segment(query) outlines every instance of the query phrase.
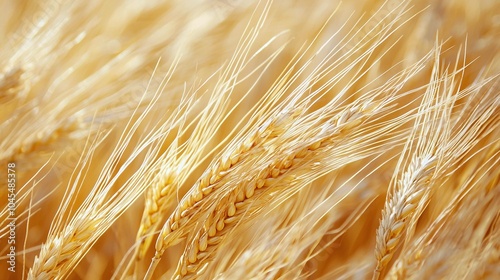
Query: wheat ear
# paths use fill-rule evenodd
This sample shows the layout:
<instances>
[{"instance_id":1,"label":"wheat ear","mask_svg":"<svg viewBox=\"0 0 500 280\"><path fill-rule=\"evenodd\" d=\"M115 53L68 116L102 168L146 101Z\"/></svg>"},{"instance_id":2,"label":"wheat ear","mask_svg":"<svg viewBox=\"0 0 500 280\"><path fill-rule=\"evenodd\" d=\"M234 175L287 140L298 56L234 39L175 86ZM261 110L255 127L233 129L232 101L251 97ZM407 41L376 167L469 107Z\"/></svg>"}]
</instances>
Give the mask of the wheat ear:
<instances>
[{"instance_id":1,"label":"wheat ear","mask_svg":"<svg viewBox=\"0 0 500 280\"><path fill-rule=\"evenodd\" d=\"M372 110L377 106L361 105L346 109L334 117L334 121L327 125L335 127L328 131L328 134L304 148L293 150L289 154L279 155L274 155L272 160L266 168L255 170L257 175L250 180L244 180L237 184L230 193L216 202L214 210L210 213L201 230L197 233L181 258L178 267L175 277L179 278L200 273L200 269L207 263L207 259L217 250L219 244L227 233L247 214L250 208L255 206L261 194L271 187L279 185L290 185L295 177L286 175L292 170L303 167L305 163L310 162L324 149L335 144L335 139L341 135L349 134L369 116L373 114Z\"/></svg>"},{"instance_id":2,"label":"wheat ear","mask_svg":"<svg viewBox=\"0 0 500 280\"><path fill-rule=\"evenodd\" d=\"M283 129L297 116L298 111L286 114L281 114L252 132L249 136L232 150L224 155L209 168L194 185L191 192L184 198L180 202L172 214L167 220L161 230L155 247L156 251L154 260L159 260L166 248L176 242L176 236L172 235L180 226L187 222L187 215L192 211L196 204L211 193L217 188L218 184L231 168L233 168L246 156L254 149L265 142L278 136Z\"/></svg>"},{"instance_id":3,"label":"wheat ear","mask_svg":"<svg viewBox=\"0 0 500 280\"><path fill-rule=\"evenodd\" d=\"M446 181L450 169L461 162L466 154L472 150L479 141L492 133L499 126L498 105L499 97L494 95L492 90L485 92L481 90L494 79L490 78L459 91L452 96L451 102L443 112L449 111L441 119L446 121L446 125L442 131L438 133L442 135L438 149L434 150L437 158L434 172L441 182ZM376 254L378 263L374 274L374 278L378 277L388 261L383 258L389 255L388 259L393 254L393 250L383 251L388 247L387 242L391 241L390 228L381 229L385 225L393 223L390 216L383 212L383 216L381 226L377 231L377 243ZM457 88L461 81L456 86L453 82L455 74L451 74L443 79L444 88L448 93L448 97ZM458 97L468 97L467 103L453 116L450 110L454 107ZM416 262L422 258L422 252L417 249L413 248L409 258ZM391 277L394 277L403 270L403 265L400 260L396 265L395 270L391 271ZM461 190L455 198L455 204L465 190ZM488 102L477 103L477 99L488 98ZM439 227L439 218L430 228ZM442 212L449 214L453 206ZM435 116L435 123L440 119ZM389 206L391 206L391 200L389 200ZM384 211L391 209L386 207ZM440 131L434 129L430 131ZM395 242L398 242L399 237Z\"/></svg>"},{"instance_id":4,"label":"wheat ear","mask_svg":"<svg viewBox=\"0 0 500 280\"><path fill-rule=\"evenodd\" d=\"M164 211L178 187L182 186L194 167L198 165L206 147L219 130L221 125L250 93L250 90L244 94L239 102L229 109L230 100L236 85L246 80L248 76L239 78L244 69L261 52L268 47L264 46L249 58L249 50L258 33L249 31L250 34L244 34L245 42L239 45L227 67L223 69L207 105L197 117L197 122L193 122L187 126L195 125L195 129L190 135L189 140L178 147L170 147L170 156L165 157L157 182L149 189L146 199L146 204L137 238L141 242L136 251L137 260L142 260L153 238L153 233L163 221ZM222 155L219 161L213 162L210 168L202 176L188 194L184 197L164 224L159 236L164 236L167 226L171 230L179 225L184 217L181 213L192 207L200 197L206 196L229 169L233 167L240 161L240 157L246 157L250 149L258 145L268 137L273 138L282 125L286 125L290 118L294 118L300 109L292 109L289 114L282 114L273 122L265 123L248 141L241 144L228 153ZM258 112L248 120L248 124L242 126L243 120L235 128L220 144L225 144L238 128L247 132L249 125L257 119L259 115L266 115L274 103L283 93L281 87L288 77L286 72L283 77L276 82L272 90L268 91L262 100L251 109L249 113ZM254 74L268 67L282 50L280 48L251 70ZM259 22L264 20L269 7L267 3ZM217 148L213 148L205 157L211 156ZM267 43L269 44L277 38L273 38ZM184 131L179 133L179 135L188 133ZM181 166L183 170L176 170ZM264 104L267 98L268 104ZM246 115L243 119L247 119Z\"/></svg>"},{"instance_id":5,"label":"wheat ear","mask_svg":"<svg viewBox=\"0 0 500 280\"><path fill-rule=\"evenodd\" d=\"M498 165L500 160L500 141L498 135L492 134L493 143L485 146L485 150L480 153L476 154L471 158L475 160L468 159L464 164L465 169L463 178L457 178L456 184L460 186L460 188L449 202L447 206L427 229L410 247L406 249L404 255L400 256L386 278L393 279L399 279L406 278L416 273L423 265L429 253L428 244L434 244L439 231L459 212L464 199L475 196L479 192L489 192L493 189L498 187L498 176L494 175L494 172L498 173L493 167Z\"/></svg>"},{"instance_id":6,"label":"wheat ear","mask_svg":"<svg viewBox=\"0 0 500 280\"><path fill-rule=\"evenodd\" d=\"M39 255L35 257L34 263L28 274L28 279L62 279L70 273L97 240L144 191L152 172L150 168L158 154L161 144L177 121L178 115L170 116L168 120L155 123L151 132L144 136L133 148L131 155L122 163L120 162L127 146L129 146L138 128L150 114L161 93L156 92L146 108L143 112L138 113L140 104L136 108L120 137L115 148L106 162L91 192L72 217L70 215L78 193L83 184L86 177L86 172L97 147L108 134L102 137L95 137L87 152L83 153L63 198L51 226L46 242L42 245ZM145 153L144 159L139 167L118 190L113 190L115 183L123 174L126 168L131 165L136 158ZM171 67L172 73L174 68L175 63Z\"/></svg>"},{"instance_id":7,"label":"wheat ear","mask_svg":"<svg viewBox=\"0 0 500 280\"><path fill-rule=\"evenodd\" d=\"M113 169L113 165L120 156L120 151L116 151L110 158L108 167L104 169L101 177L96 184L92 193L77 211L71 219L67 216L81 181L85 175L83 167L77 175L73 186L69 188L67 196L61 204L46 242L42 246L41 250L28 274L28 279L61 279L69 274L97 240L143 192L145 183L151 176L149 167L158 152L157 148L152 148L148 153L142 165L117 192L111 195L109 193L114 183L124 170L122 169L113 177L106 175ZM135 156L153 144L158 144L163 134L162 130L146 138L135 150L132 157L128 159L124 166L130 165ZM83 162L90 160L92 152L87 157ZM126 145L127 139L123 144Z\"/></svg>"},{"instance_id":8,"label":"wheat ear","mask_svg":"<svg viewBox=\"0 0 500 280\"><path fill-rule=\"evenodd\" d=\"M440 82L439 71L439 48L437 47L433 71L429 85L422 101L412 133L408 139L405 150L400 159L394 176L398 176L399 165L408 157L408 151L415 148L415 153L410 156L410 162L404 170L397 181L395 187L388 188L394 192L389 194L382 212L382 218L376 233L376 243L375 254L377 262L373 275L373 280L378 280L381 274L391 259L406 227L419 207L426 201L436 168L436 164L439 159L438 145L442 142L446 131L445 123L453 100L445 97L438 98Z\"/></svg>"},{"instance_id":9,"label":"wheat ear","mask_svg":"<svg viewBox=\"0 0 500 280\"><path fill-rule=\"evenodd\" d=\"M391 198L383 211L381 225L377 231L377 247L376 251L377 265L375 270L374 279L378 279L380 274L392 257L402 235L402 233L409 218L415 211L422 199L425 193L425 189L432 176L435 166L436 159L432 157L420 159L414 159L405 173L400 183L400 190Z\"/></svg>"}]
</instances>

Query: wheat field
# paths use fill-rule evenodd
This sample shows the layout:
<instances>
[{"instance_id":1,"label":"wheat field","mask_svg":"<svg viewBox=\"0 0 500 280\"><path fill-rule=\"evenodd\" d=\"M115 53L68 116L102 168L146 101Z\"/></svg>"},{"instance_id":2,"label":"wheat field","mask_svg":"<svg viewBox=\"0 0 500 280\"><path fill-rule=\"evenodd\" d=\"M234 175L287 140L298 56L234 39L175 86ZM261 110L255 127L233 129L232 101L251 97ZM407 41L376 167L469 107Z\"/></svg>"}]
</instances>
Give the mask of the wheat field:
<instances>
[{"instance_id":1,"label":"wheat field","mask_svg":"<svg viewBox=\"0 0 500 280\"><path fill-rule=\"evenodd\" d=\"M0 279L414 279L500 279L500 1L494 0L355 1L287 0L204 0L132 1L0 0L0 179Z\"/></svg>"}]
</instances>

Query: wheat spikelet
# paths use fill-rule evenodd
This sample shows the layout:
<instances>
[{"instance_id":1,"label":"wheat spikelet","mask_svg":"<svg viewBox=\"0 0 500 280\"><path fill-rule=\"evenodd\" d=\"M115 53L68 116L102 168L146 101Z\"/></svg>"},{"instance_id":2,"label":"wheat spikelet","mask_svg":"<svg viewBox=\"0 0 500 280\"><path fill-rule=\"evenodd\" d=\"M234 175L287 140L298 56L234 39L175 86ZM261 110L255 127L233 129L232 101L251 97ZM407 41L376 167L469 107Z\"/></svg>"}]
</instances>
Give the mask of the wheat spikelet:
<instances>
[{"instance_id":1,"label":"wheat spikelet","mask_svg":"<svg viewBox=\"0 0 500 280\"><path fill-rule=\"evenodd\" d=\"M437 105L438 114L433 116L432 102L439 102L440 98L434 96L433 91L439 91L439 86L434 86L432 80L430 86L430 96L424 96L424 103L430 102L421 106L424 110L430 108L428 112L423 113L432 115L423 117L422 123L416 122L417 126L422 126L422 131L418 138L414 154L407 168L402 174L393 194L391 194L382 213L381 225L377 230L377 244L375 252L377 260L377 265L375 269L373 279L378 279L384 269L391 259L402 235L408 224L414 224L414 212L426 204L429 197L429 191L435 182L436 174L439 174L441 180L445 179L446 169L455 161L461 158L473 147L473 143L482 137L473 130L465 130L461 127L454 127L448 123L452 123L451 109L456 100L462 95L467 95L470 90L465 90L454 95L449 94L454 87L454 73L449 77L444 76L444 89L449 90L442 104L443 108ZM481 117L476 116L465 122L477 126L487 126L487 120L490 116L492 107L486 110L484 121L480 121ZM408 149L412 149L412 136L408 145ZM447 82L452 86L450 90L446 87ZM435 60L437 66L440 60ZM440 79L435 76L434 81ZM458 68L456 64L454 72ZM467 135L462 134L466 131ZM437 73L436 66L434 70Z\"/></svg>"}]
</instances>

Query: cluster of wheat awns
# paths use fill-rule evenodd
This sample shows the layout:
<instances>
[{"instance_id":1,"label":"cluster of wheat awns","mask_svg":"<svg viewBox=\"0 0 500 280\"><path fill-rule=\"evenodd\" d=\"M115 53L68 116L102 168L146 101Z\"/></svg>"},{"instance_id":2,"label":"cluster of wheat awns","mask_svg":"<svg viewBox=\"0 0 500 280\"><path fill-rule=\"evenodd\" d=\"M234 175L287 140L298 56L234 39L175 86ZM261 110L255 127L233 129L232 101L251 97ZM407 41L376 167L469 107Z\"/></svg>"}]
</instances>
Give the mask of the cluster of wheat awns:
<instances>
[{"instance_id":1,"label":"cluster of wheat awns","mask_svg":"<svg viewBox=\"0 0 500 280\"><path fill-rule=\"evenodd\" d=\"M0 69L0 176L7 179L7 163L16 163L17 185L16 273L6 271L8 223L7 190L1 183L1 273L10 279L480 279L500 279L500 3L494 0L460 1L246 1L199 0L193 1L26 1L1 0L0 10L7 11L0 21L2 35Z\"/></svg>"}]
</instances>

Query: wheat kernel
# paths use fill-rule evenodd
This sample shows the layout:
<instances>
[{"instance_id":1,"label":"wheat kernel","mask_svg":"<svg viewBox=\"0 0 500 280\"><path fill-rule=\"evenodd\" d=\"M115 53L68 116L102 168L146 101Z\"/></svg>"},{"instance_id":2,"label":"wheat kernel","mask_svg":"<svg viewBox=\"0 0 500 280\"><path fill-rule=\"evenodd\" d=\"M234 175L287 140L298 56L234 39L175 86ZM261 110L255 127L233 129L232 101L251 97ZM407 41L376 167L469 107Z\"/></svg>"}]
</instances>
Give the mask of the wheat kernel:
<instances>
[{"instance_id":1,"label":"wheat kernel","mask_svg":"<svg viewBox=\"0 0 500 280\"><path fill-rule=\"evenodd\" d=\"M209 182L211 185L216 183L219 179L219 176L217 174L213 174L210 178Z\"/></svg>"},{"instance_id":2,"label":"wheat kernel","mask_svg":"<svg viewBox=\"0 0 500 280\"><path fill-rule=\"evenodd\" d=\"M242 146L242 150L244 150L241 152L246 152L252 148L254 145L256 143L252 140L248 139L247 142L246 140Z\"/></svg>"},{"instance_id":3,"label":"wheat kernel","mask_svg":"<svg viewBox=\"0 0 500 280\"><path fill-rule=\"evenodd\" d=\"M53 256L50 257L46 262L44 266L48 269L53 269L51 268L55 267L58 262L58 261L57 257L53 255Z\"/></svg>"},{"instance_id":4,"label":"wheat kernel","mask_svg":"<svg viewBox=\"0 0 500 280\"><path fill-rule=\"evenodd\" d=\"M284 169L288 169L292 166L293 160L294 159L288 159L284 161L282 166Z\"/></svg>"},{"instance_id":5,"label":"wheat kernel","mask_svg":"<svg viewBox=\"0 0 500 280\"><path fill-rule=\"evenodd\" d=\"M172 231L174 231L178 229L179 225L180 224L176 221L172 223L170 227Z\"/></svg>"},{"instance_id":6,"label":"wheat kernel","mask_svg":"<svg viewBox=\"0 0 500 280\"><path fill-rule=\"evenodd\" d=\"M183 212L182 210L181 217L182 218L187 217L188 216L190 211L188 210L184 210Z\"/></svg>"},{"instance_id":7,"label":"wheat kernel","mask_svg":"<svg viewBox=\"0 0 500 280\"><path fill-rule=\"evenodd\" d=\"M320 149L321 144L321 141L318 141L316 142L311 145L310 145L308 149L312 151L317 150L319 147Z\"/></svg>"},{"instance_id":8,"label":"wheat kernel","mask_svg":"<svg viewBox=\"0 0 500 280\"><path fill-rule=\"evenodd\" d=\"M386 243L387 249L389 251L395 248L398 243L400 238L398 237L391 239Z\"/></svg>"},{"instance_id":9,"label":"wheat kernel","mask_svg":"<svg viewBox=\"0 0 500 280\"><path fill-rule=\"evenodd\" d=\"M193 265L191 264L186 266L187 270L189 273L193 273L197 271L196 270L198 266L197 265Z\"/></svg>"},{"instance_id":10,"label":"wheat kernel","mask_svg":"<svg viewBox=\"0 0 500 280\"><path fill-rule=\"evenodd\" d=\"M204 252L199 252L197 256L197 259L200 260L201 260L207 257L208 255L209 257L209 252L203 251Z\"/></svg>"},{"instance_id":11,"label":"wheat kernel","mask_svg":"<svg viewBox=\"0 0 500 280\"><path fill-rule=\"evenodd\" d=\"M216 245L220 243L222 239L221 240L221 236L214 236L208 239L208 244L211 246Z\"/></svg>"},{"instance_id":12,"label":"wheat kernel","mask_svg":"<svg viewBox=\"0 0 500 280\"><path fill-rule=\"evenodd\" d=\"M303 149L299 151L294 155L294 159L296 158L298 159L306 157L308 153L308 150L307 149ZM296 162L292 163L295 164L295 163Z\"/></svg>"},{"instance_id":13,"label":"wheat kernel","mask_svg":"<svg viewBox=\"0 0 500 280\"><path fill-rule=\"evenodd\" d=\"M174 213L174 217L176 221L177 220L178 221L181 217L181 212L176 210Z\"/></svg>"},{"instance_id":14,"label":"wheat kernel","mask_svg":"<svg viewBox=\"0 0 500 280\"><path fill-rule=\"evenodd\" d=\"M271 175L273 178L277 178L280 174L280 170L276 168L274 168L273 170L272 168Z\"/></svg>"},{"instance_id":15,"label":"wheat kernel","mask_svg":"<svg viewBox=\"0 0 500 280\"><path fill-rule=\"evenodd\" d=\"M237 202L236 204L235 202L235 207L238 209L240 209L244 207L245 206L245 202Z\"/></svg>"},{"instance_id":16,"label":"wheat kernel","mask_svg":"<svg viewBox=\"0 0 500 280\"><path fill-rule=\"evenodd\" d=\"M234 203L230 203L228 209L228 216L231 217L235 215L236 211L236 205L235 207Z\"/></svg>"},{"instance_id":17,"label":"wheat kernel","mask_svg":"<svg viewBox=\"0 0 500 280\"><path fill-rule=\"evenodd\" d=\"M399 221L391 227L391 236L395 236L399 235L404 228L405 224L403 221Z\"/></svg>"},{"instance_id":18,"label":"wheat kernel","mask_svg":"<svg viewBox=\"0 0 500 280\"><path fill-rule=\"evenodd\" d=\"M265 180L264 185L266 187L270 187L274 185L275 183L276 185L277 179L269 178Z\"/></svg>"},{"instance_id":19,"label":"wheat kernel","mask_svg":"<svg viewBox=\"0 0 500 280\"><path fill-rule=\"evenodd\" d=\"M234 165L238 162L240 158L239 153L234 154L230 159L231 163L231 165Z\"/></svg>"},{"instance_id":20,"label":"wheat kernel","mask_svg":"<svg viewBox=\"0 0 500 280\"><path fill-rule=\"evenodd\" d=\"M201 251L202 252L206 250L208 246L208 239L207 241L208 237L206 233L202 235L199 241L199 251Z\"/></svg>"},{"instance_id":21,"label":"wheat kernel","mask_svg":"<svg viewBox=\"0 0 500 280\"><path fill-rule=\"evenodd\" d=\"M214 223L210 225L208 232L208 236L210 237L214 237L216 235L217 231L216 227L216 223Z\"/></svg>"},{"instance_id":22,"label":"wheat kernel","mask_svg":"<svg viewBox=\"0 0 500 280\"><path fill-rule=\"evenodd\" d=\"M409 204L405 205L401 213L402 220L403 219L405 218L415 210L416 206L415 204Z\"/></svg>"},{"instance_id":23,"label":"wheat kernel","mask_svg":"<svg viewBox=\"0 0 500 280\"><path fill-rule=\"evenodd\" d=\"M236 221L238 221L239 218L236 216L232 216L234 217L229 217L224 220L225 225L226 224L230 224Z\"/></svg>"},{"instance_id":24,"label":"wheat kernel","mask_svg":"<svg viewBox=\"0 0 500 280\"><path fill-rule=\"evenodd\" d=\"M381 266L385 267L390 260L392 256L392 254L388 254L386 255L379 261Z\"/></svg>"},{"instance_id":25,"label":"wheat kernel","mask_svg":"<svg viewBox=\"0 0 500 280\"><path fill-rule=\"evenodd\" d=\"M226 170L230 168L231 166L231 162L229 158L228 157L225 157L221 158L221 160L220 165L222 170Z\"/></svg>"},{"instance_id":26,"label":"wheat kernel","mask_svg":"<svg viewBox=\"0 0 500 280\"><path fill-rule=\"evenodd\" d=\"M163 244L165 236L166 235L162 236L160 237L162 238L158 238L156 241L155 245L155 249L157 252L161 252L163 249Z\"/></svg>"},{"instance_id":27,"label":"wheat kernel","mask_svg":"<svg viewBox=\"0 0 500 280\"><path fill-rule=\"evenodd\" d=\"M364 120L360 119L356 119L356 120L349 122L343 125L341 131L342 132L346 130L351 130L357 126L359 126L362 122Z\"/></svg>"},{"instance_id":28,"label":"wheat kernel","mask_svg":"<svg viewBox=\"0 0 500 280\"><path fill-rule=\"evenodd\" d=\"M217 231L221 231L223 230L225 225L224 220L225 219L219 219L216 224L216 227Z\"/></svg>"},{"instance_id":29,"label":"wheat kernel","mask_svg":"<svg viewBox=\"0 0 500 280\"><path fill-rule=\"evenodd\" d=\"M236 201L239 202L244 201L245 199L245 194L241 189L237 188L238 192L237 193Z\"/></svg>"},{"instance_id":30,"label":"wheat kernel","mask_svg":"<svg viewBox=\"0 0 500 280\"><path fill-rule=\"evenodd\" d=\"M209 215L206 219L204 223L204 228L207 229L212 225L214 217L212 216L214 215Z\"/></svg>"},{"instance_id":31,"label":"wheat kernel","mask_svg":"<svg viewBox=\"0 0 500 280\"><path fill-rule=\"evenodd\" d=\"M255 189L253 187L250 183L245 189L245 195L247 199L251 198L254 194Z\"/></svg>"},{"instance_id":32,"label":"wheat kernel","mask_svg":"<svg viewBox=\"0 0 500 280\"><path fill-rule=\"evenodd\" d=\"M165 183L165 186L166 187L161 188L160 192L160 196L162 197L167 196L170 192L171 191L169 187L168 188Z\"/></svg>"},{"instance_id":33,"label":"wheat kernel","mask_svg":"<svg viewBox=\"0 0 500 280\"><path fill-rule=\"evenodd\" d=\"M421 189L413 193L409 196L407 200L410 201L419 201L422 197L425 191L424 189Z\"/></svg>"},{"instance_id":34,"label":"wheat kernel","mask_svg":"<svg viewBox=\"0 0 500 280\"><path fill-rule=\"evenodd\" d=\"M258 189L262 188L265 184L265 182L266 180L259 178L258 180L257 178L256 186Z\"/></svg>"},{"instance_id":35,"label":"wheat kernel","mask_svg":"<svg viewBox=\"0 0 500 280\"><path fill-rule=\"evenodd\" d=\"M195 189L198 189L199 190L209 185L209 182L211 175L207 174L203 174L201 181L198 182L200 182Z\"/></svg>"},{"instance_id":36,"label":"wheat kernel","mask_svg":"<svg viewBox=\"0 0 500 280\"><path fill-rule=\"evenodd\" d=\"M189 251L188 260L191 263L195 263L197 261L198 247L196 246L192 246Z\"/></svg>"},{"instance_id":37,"label":"wheat kernel","mask_svg":"<svg viewBox=\"0 0 500 280\"><path fill-rule=\"evenodd\" d=\"M182 260L181 259L182 264L181 268L180 273L182 276L187 275L188 271L187 270L187 264Z\"/></svg>"},{"instance_id":38,"label":"wheat kernel","mask_svg":"<svg viewBox=\"0 0 500 280\"><path fill-rule=\"evenodd\" d=\"M207 187L202 189L203 196L204 194L205 196L210 194L213 190L213 185L211 185Z\"/></svg>"}]
</instances>

